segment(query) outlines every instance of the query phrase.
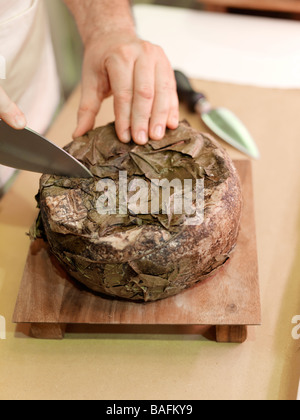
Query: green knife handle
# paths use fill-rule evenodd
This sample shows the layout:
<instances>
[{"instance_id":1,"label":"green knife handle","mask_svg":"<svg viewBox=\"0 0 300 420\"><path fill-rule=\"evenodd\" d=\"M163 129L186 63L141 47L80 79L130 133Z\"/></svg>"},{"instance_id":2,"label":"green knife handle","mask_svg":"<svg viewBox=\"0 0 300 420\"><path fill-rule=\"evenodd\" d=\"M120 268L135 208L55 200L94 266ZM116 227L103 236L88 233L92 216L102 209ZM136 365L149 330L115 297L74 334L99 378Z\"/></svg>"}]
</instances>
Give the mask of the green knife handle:
<instances>
[{"instance_id":1,"label":"green knife handle","mask_svg":"<svg viewBox=\"0 0 300 420\"><path fill-rule=\"evenodd\" d=\"M178 96L180 101L186 104L191 112L195 112L195 107L199 101L199 100L204 99L205 99L205 95L194 90L189 80L186 75L181 72L177 70L175 70L175 75L177 86L177 90Z\"/></svg>"}]
</instances>

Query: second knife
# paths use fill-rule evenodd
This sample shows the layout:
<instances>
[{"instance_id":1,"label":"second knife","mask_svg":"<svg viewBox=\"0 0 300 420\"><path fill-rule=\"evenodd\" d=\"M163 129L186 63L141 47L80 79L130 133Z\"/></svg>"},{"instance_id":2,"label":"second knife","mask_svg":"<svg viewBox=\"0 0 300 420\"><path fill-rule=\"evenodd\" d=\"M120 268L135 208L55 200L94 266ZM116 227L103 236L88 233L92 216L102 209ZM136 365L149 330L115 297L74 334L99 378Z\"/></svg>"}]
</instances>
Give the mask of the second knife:
<instances>
[{"instance_id":1,"label":"second knife","mask_svg":"<svg viewBox=\"0 0 300 420\"><path fill-rule=\"evenodd\" d=\"M217 135L225 141L240 151L255 159L259 159L260 155L259 151L251 135L245 126L230 110L221 107L217 108L213 108L207 99L205 95L199 92L195 91L186 75L176 69L175 74L179 99L186 104L191 112L197 112L205 124Z\"/></svg>"}]
</instances>

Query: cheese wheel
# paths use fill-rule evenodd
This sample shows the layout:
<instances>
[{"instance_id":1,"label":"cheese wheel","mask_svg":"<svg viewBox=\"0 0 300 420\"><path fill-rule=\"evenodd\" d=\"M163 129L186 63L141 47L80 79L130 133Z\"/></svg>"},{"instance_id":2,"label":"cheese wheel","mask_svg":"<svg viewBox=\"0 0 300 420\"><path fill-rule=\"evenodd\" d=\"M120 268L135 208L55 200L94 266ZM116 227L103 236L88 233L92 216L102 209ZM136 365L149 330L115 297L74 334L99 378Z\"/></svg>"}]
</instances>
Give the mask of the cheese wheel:
<instances>
[{"instance_id":1,"label":"cheese wheel","mask_svg":"<svg viewBox=\"0 0 300 420\"><path fill-rule=\"evenodd\" d=\"M168 130L163 141L151 141L145 146L139 146L133 143L123 144L118 140L113 123L96 129L75 140L65 148L71 154L85 165L94 175L94 179L76 179L45 175L41 177L38 199L40 209L39 232L48 242L53 253L71 276L91 290L116 298L141 302L154 301L175 295L209 277L228 260L236 245L239 232L242 204L241 184L236 169L226 151L210 135L199 133L185 121L180 123L178 130Z\"/></svg>"}]
</instances>

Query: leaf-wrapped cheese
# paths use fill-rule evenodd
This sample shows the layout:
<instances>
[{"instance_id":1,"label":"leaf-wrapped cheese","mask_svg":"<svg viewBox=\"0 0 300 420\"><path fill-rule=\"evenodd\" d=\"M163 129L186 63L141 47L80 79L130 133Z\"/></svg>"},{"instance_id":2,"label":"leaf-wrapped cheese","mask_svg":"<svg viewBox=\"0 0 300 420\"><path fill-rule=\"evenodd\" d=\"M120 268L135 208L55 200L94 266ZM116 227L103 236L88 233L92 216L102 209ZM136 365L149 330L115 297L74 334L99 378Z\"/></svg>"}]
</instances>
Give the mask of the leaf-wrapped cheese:
<instances>
[{"instance_id":1,"label":"leaf-wrapped cheese","mask_svg":"<svg viewBox=\"0 0 300 420\"><path fill-rule=\"evenodd\" d=\"M41 177L38 199L40 209L39 228L34 230L47 239L53 253L63 265L69 274L92 290L111 296L136 301L153 301L177 294L207 277L227 261L236 244L239 230L241 210L241 190L238 175L228 155L214 139L191 128L186 122L182 122L177 130L168 130L164 139L159 142L151 141L145 146L121 143L116 136L114 123L89 132L66 146L66 150L85 165L94 174L94 179L74 179L45 175ZM177 211L169 202L168 212L164 212L166 203L159 197L159 207L154 211L149 198L146 203L147 211L139 212L129 205L124 207L124 196L130 202L134 197L133 191L125 189L119 176L126 173L127 184L138 179L138 186L142 182L151 189L155 182L180 180L183 186L186 179L192 181L192 202L195 203L197 179L204 182L204 221L198 225L186 223L191 215ZM114 211L99 211L99 200L107 190L99 188L99 181L103 185L116 185L112 190L115 194Z\"/></svg>"}]
</instances>

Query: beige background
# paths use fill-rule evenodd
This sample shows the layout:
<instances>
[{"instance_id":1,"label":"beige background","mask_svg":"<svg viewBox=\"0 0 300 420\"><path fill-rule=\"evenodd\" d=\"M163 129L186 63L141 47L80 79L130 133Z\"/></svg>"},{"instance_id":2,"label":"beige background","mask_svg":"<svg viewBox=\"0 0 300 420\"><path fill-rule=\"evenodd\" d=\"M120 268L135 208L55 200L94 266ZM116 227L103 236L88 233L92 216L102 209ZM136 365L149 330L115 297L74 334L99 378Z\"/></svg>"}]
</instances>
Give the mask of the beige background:
<instances>
[{"instance_id":1,"label":"beige background","mask_svg":"<svg viewBox=\"0 0 300 420\"><path fill-rule=\"evenodd\" d=\"M242 118L254 136L262 154L262 160L253 163L263 323L262 327L250 327L248 341L241 345L215 343L181 329L162 334L158 328L130 330L89 329L88 333L79 328L68 331L64 341L39 341L26 337L27 327L17 328L11 321L30 241L26 234L36 215L34 196L38 189L39 174L21 173L10 192L0 202L0 312L7 320L7 340L0 340L0 399L236 399L296 399L300 373L300 341L292 339L292 318L300 313L300 213L299 209L300 181L299 157L300 153L300 118L300 90L277 90L199 81L196 86L208 94L213 104L227 106ZM50 131L49 138L61 146L69 142L75 125L79 94L78 90L72 97ZM103 124L113 120L112 100L107 100L102 109L97 124ZM183 107L181 117L187 117L194 127L205 130L197 116L188 115ZM228 147L231 157L242 157L239 153Z\"/></svg>"}]
</instances>

